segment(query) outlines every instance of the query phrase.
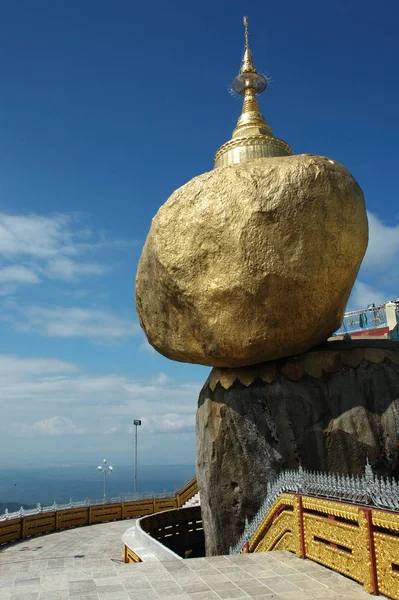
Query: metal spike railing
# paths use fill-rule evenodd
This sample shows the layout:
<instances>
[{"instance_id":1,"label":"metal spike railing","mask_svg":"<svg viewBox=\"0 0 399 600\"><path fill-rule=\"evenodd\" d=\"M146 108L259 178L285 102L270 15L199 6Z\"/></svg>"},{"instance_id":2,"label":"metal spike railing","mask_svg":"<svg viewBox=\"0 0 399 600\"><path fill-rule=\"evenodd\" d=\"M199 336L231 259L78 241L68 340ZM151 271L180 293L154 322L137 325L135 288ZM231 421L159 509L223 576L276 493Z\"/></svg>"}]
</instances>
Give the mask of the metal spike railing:
<instances>
[{"instance_id":1,"label":"metal spike railing","mask_svg":"<svg viewBox=\"0 0 399 600\"><path fill-rule=\"evenodd\" d=\"M265 495L261 507L249 523L246 517L244 530L237 543L230 547L230 554L239 554L244 546L251 538L264 517L281 493L288 492L306 495L310 495L348 502L354 504L374 506L380 508L399 511L399 482L393 479L385 479L374 474L367 459L364 475L340 475L328 473L308 471L300 466L298 470L286 470L281 472L275 480L266 484Z\"/></svg>"}]
</instances>

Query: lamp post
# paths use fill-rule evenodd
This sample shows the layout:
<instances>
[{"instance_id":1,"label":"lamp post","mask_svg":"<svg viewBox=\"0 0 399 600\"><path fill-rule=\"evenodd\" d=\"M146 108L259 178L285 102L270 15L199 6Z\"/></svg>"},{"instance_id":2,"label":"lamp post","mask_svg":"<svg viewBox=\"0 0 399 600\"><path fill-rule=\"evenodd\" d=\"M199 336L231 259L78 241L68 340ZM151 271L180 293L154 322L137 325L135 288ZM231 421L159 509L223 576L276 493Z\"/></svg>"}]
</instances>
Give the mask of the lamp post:
<instances>
[{"instance_id":1,"label":"lamp post","mask_svg":"<svg viewBox=\"0 0 399 600\"><path fill-rule=\"evenodd\" d=\"M103 465L98 465L98 470L103 473L104 479L104 490L103 495L105 501L106 495L106 477L108 473L112 473L113 469L113 468L110 464L107 468L107 461L105 458L103 461Z\"/></svg>"},{"instance_id":2,"label":"lamp post","mask_svg":"<svg viewBox=\"0 0 399 600\"><path fill-rule=\"evenodd\" d=\"M141 420L139 420L135 419L133 423L135 427L135 460L134 481L134 496L138 495L137 494L137 451L138 431L138 426L141 426Z\"/></svg>"}]
</instances>

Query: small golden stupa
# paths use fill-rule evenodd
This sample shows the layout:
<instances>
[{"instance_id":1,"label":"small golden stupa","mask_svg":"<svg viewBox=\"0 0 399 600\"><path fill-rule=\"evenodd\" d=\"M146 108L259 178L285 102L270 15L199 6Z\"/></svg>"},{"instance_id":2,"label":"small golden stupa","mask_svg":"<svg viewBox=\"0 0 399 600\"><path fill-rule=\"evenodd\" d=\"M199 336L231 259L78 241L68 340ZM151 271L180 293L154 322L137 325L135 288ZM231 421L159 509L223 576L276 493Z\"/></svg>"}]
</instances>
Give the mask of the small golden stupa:
<instances>
[{"instance_id":1,"label":"small golden stupa","mask_svg":"<svg viewBox=\"0 0 399 600\"><path fill-rule=\"evenodd\" d=\"M267 157L288 156L293 154L291 147L284 141L273 136L272 130L265 120L260 111L256 96L266 90L269 81L256 70L249 45L248 34L248 18L244 16L245 40L245 49L240 71L233 83L233 90L244 97L242 112L235 129L230 140L220 147L215 156L214 163L215 168L248 161L257 158Z\"/></svg>"}]
</instances>

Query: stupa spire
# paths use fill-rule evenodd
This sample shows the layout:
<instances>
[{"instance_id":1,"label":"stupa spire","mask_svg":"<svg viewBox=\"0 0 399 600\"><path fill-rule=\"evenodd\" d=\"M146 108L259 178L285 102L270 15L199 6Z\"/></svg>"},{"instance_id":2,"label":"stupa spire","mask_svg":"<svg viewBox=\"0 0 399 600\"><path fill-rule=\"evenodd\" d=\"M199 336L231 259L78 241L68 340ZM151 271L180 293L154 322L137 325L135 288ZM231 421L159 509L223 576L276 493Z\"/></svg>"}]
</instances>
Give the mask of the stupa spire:
<instances>
[{"instance_id":1,"label":"stupa spire","mask_svg":"<svg viewBox=\"0 0 399 600\"><path fill-rule=\"evenodd\" d=\"M253 62L252 56L249 45L248 26L248 17L244 15L244 27L245 45L245 49L241 67L240 73L256 72L255 66Z\"/></svg>"},{"instance_id":2,"label":"stupa spire","mask_svg":"<svg viewBox=\"0 0 399 600\"><path fill-rule=\"evenodd\" d=\"M256 70L249 44L248 27L248 19L245 15L244 23L245 49L239 73L233 82L233 90L238 94L244 96L242 111L232 135L232 139L221 147L215 155L215 167L226 166L240 162L244 162L256 158L291 155L293 151L287 143L274 137L271 128L266 122L260 110L256 97L268 87L268 80Z\"/></svg>"},{"instance_id":3,"label":"stupa spire","mask_svg":"<svg viewBox=\"0 0 399 600\"><path fill-rule=\"evenodd\" d=\"M237 126L233 133L233 138L258 134L272 135L272 130L267 124L260 110L256 97L257 94L261 94L267 87L268 83L267 79L256 71L249 45L248 30L248 19L245 15L244 22L245 48L239 75L233 80L233 88L236 93L244 96L244 100L241 115L238 121Z\"/></svg>"}]
</instances>

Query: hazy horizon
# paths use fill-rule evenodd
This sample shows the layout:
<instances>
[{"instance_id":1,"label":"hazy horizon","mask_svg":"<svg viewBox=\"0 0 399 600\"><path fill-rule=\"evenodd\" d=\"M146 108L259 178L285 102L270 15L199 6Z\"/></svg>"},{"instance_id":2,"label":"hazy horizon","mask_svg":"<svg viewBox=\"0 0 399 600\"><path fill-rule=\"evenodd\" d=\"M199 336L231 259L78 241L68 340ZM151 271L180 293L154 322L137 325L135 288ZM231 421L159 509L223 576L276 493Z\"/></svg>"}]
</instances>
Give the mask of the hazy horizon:
<instances>
[{"instance_id":1,"label":"hazy horizon","mask_svg":"<svg viewBox=\"0 0 399 600\"><path fill-rule=\"evenodd\" d=\"M86 498L95 499L101 499L103 495L103 475L97 469L97 464L71 468L58 466L54 467L26 468L22 467L5 469L0 469L0 503L6 503L35 504L39 502L43 505L50 505L55 501L59 503L68 502L71 497L75 502ZM168 492L173 494L195 475L195 465L141 465L138 470L137 490L139 494L147 493L150 495ZM106 487L107 497L117 497L121 495L132 495L134 491L134 466L115 465L112 474L107 475Z\"/></svg>"}]
</instances>

